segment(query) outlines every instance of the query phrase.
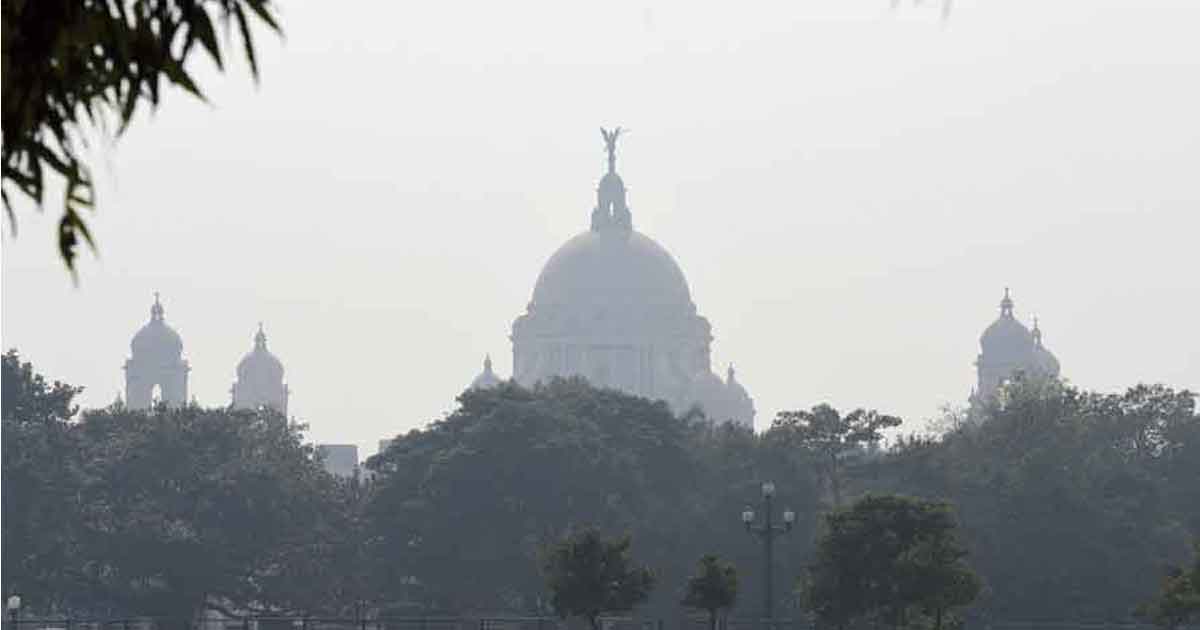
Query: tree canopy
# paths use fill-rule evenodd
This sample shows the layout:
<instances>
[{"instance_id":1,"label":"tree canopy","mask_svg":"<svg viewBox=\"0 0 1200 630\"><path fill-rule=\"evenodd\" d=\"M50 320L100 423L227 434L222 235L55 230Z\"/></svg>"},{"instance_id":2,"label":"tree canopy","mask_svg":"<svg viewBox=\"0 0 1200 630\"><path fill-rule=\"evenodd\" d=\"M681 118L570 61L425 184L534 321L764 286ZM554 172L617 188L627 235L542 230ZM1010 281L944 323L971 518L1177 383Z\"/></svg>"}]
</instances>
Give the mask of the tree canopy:
<instances>
[{"instance_id":1,"label":"tree canopy","mask_svg":"<svg viewBox=\"0 0 1200 630\"><path fill-rule=\"evenodd\" d=\"M2 29L3 152L0 176L3 202L12 230L17 227L12 195L20 193L40 209L44 207L48 172L59 176L65 185L62 216L58 224L58 251L68 269L74 270L80 240L95 245L81 211L94 205L93 178L80 150L88 132L116 123L118 134L124 131L140 109L157 107L165 85L205 98L188 63L200 49L222 70L233 38L218 38L218 26L235 27L252 74L257 80L258 68L253 32L256 23L278 31L271 0L5 0L0 25Z\"/></svg>"},{"instance_id":2,"label":"tree canopy","mask_svg":"<svg viewBox=\"0 0 1200 630\"><path fill-rule=\"evenodd\" d=\"M899 417L883 414L873 410L857 409L845 415L827 404L814 406L810 411L781 411L774 421L772 428L780 434L780 438L797 448L807 451L813 463L817 476L827 485L833 506L840 507L843 501L844 473L847 466L845 460L856 455L862 455L866 449L877 448L883 438L882 430L899 426L903 423Z\"/></svg>"},{"instance_id":3,"label":"tree canopy","mask_svg":"<svg viewBox=\"0 0 1200 630\"><path fill-rule=\"evenodd\" d=\"M733 607L737 599L738 581L736 568L711 554L705 554L700 560L697 574L689 578L686 584L684 597L681 602L684 606L709 612L709 630L716 630L718 614Z\"/></svg>"},{"instance_id":4,"label":"tree canopy","mask_svg":"<svg viewBox=\"0 0 1200 630\"><path fill-rule=\"evenodd\" d=\"M541 563L553 609L562 617L577 616L586 619L593 630L599 630L599 618L602 613L625 612L647 599L655 583L655 577L650 568L636 564L631 555L631 539L628 535L607 540L595 528L586 528L567 535L561 540L546 546L542 553Z\"/></svg>"},{"instance_id":5,"label":"tree canopy","mask_svg":"<svg viewBox=\"0 0 1200 630\"><path fill-rule=\"evenodd\" d=\"M1013 382L999 399L940 436L906 437L887 447L848 439L855 431L807 434L807 415L759 433L672 414L668 406L568 379L528 389L511 384L465 392L452 414L395 438L389 449L370 460L362 479L336 480L322 473L298 427L273 414L193 407L134 411L118 406L78 413L74 400L79 388L47 380L12 351L3 358L4 591L20 591L31 609L102 614L188 613L200 607L241 606L248 610L343 615L362 608L411 614L546 614L549 610L539 551L590 524L602 532L627 532L637 544L639 563L653 568L659 584L684 585L696 574L695 559L709 553L740 574L739 600L757 601L762 595L762 549L738 518L764 481L776 482L775 504L799 513L793 534L780 538L773 570L776 585L807 575L810 603L824 601L831 619L863 602L935 622L978 588L959 570L964 551L986 586L967 612L973 621L1049 620L1130 621L1141 602L1170 603L1147 612L1179 609L1195 572L1170 572L1162 592L1163 567L1191 563L1189 547L1200 531L1200 424L1193 393L1145 384L1114 394L1089 393L1057 382ZM848 593L813 590L847 553L888 559L870 570L898 572L906 590L891 592L864 578ZM662 617L679 614L685 591L661 587L651 592L638 613ZM842 501L862 508L830 511L827 455L836 451ZM833 524L867 542L828 547ZM796 596L782 602L781 617L801 614ZM187 576L163 565L164 559L190 568ZM854 417L819 407L811 415ZM881 426L864 411L855 423Z\"/></svg>"},{"instance_id":6,"label":"tree canopy","mask_svg":"<svg viewBox=\"0 0 1200 630\"><path fill-rule=\"evenodd\" d=\"M826 516L826 531L818 541L815 560L803 585L806 603L819 619L840 628L859 620L872 620L900 628L924 616L939 630L952 609L969 604L979 594L980 582L973 570L965 564L966 551L960 542L955 521L948 504L893 495L867 495L846 508Z\"/></svg>"},{"instance_id":7,"label":"tree canopy","mask_svg":"<svg viewBox=\"0 0 1200 630\"><path fill-rule=\"evenodd\" d=\"M291 610L308 595L298 587L308 576L294 574L295 569L326 561L318 535L330 532L335 485L301 440L300 428L271 411L237 411L189 406L136 412L119 405L75 415L71 400L78 389L59 383L48 384L12 351L4 356L3 479L3 545L5 593L20 592L30 610L166 616L187 620L206 608Z\"/></svg>"}]
</instances>

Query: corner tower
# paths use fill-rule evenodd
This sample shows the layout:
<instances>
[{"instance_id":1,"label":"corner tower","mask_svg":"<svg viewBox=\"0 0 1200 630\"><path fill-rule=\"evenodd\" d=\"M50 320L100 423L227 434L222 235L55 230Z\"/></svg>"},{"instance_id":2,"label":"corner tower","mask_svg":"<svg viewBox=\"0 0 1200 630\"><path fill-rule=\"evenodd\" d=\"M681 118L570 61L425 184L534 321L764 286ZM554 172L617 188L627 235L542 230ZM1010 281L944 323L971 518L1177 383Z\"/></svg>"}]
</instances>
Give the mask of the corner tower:
<instances>
[{"instance_id":1,"label":"corner tower","mask_svg":"<svg viewBox=\"0 0 1200 630\"><path fill-rule=\"evenodd\" d=\"M134 336L131 342L131 358L124 363L126 382L125 404L132 409L149 409L157 400L172 406L181 406L187 403L188 374L190 367L182 357L182 340L178 333L165 323L164 311L159 294L155 292L155 301L150 310L150 320Z\"/></svg>"},{"instance_id":2,"label":"corner tower","mask_svg":"<svg viewBox=\"0 0 1200 630\"><path fill-rule=\"evenodd\" d=\"M233 407L237 409L254 409L265 406L274 409L286 416L288 399L291 390L283 383L284 369L280 360L267 349L266 336L261 322L254 338L254 346L250 353L246 354L237 366L237 379L231 389Z\"/></svg>"},{"instance_id":3,"label":"corner tower","mask_svg":"<svg viewBox=\"0 0 1200 630\"><path fill-rule=\"evenodd\" d=\"M1014 316L1014 303L1007 287L1000 303L1000 316L986 328L980 339L981 351L976 360L977 382L971 398L974 404L994 396L1001 385L1018 373L1028 376L1055 377L1059 376L1059 364L1056 358L1042 343L1042 333L1036 321L1032 332Z\"/></svg>"}]
</instances>

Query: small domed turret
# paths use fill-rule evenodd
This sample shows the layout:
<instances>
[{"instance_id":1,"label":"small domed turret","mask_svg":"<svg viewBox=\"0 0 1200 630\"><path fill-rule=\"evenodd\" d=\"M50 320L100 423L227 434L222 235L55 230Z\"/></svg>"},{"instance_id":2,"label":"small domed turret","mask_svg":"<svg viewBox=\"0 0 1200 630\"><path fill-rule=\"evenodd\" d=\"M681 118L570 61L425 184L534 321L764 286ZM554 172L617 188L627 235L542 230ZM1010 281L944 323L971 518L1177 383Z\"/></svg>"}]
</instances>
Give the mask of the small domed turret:
<instances>
[{"instance_id":1,"label":"small domed turret","mask_svg":"<svg viewBox=\"0 0 1200 630\"><path fill-rule=\"evenodd\" d=\"M1000 315L983 333L980 340L983 352L994 360L1009 361L1018 361L1028 355L1033 345L1033 339L1031 333L1020 321L1016 319L1013 312L1014 305L1007 287L1000 305Z\"/></svg>"},{"instance_id":2,"label":"small domed turret","mask_svg":"<svg viewBox=\"0 0 1200 630\"><path fill-rule=\"evenodd\" d=\"M290 391L283 381L284 375L284 368L280 360L267 349L267 340L261 321L254 337L254 348L242 358L237 367L237 380L231 389L233 407L239 409L256 409L260 407L270 407L286 416L287 410L287 403Z\"/></svg>"},{"instance_id":3,"label":"small domed turret","mask_svg":"<svg viewBox=\"0 0 1200 630\"><path fill-rule=\"evenodd\" d=\"M283 379L284 369L280 360L267 349L266 337L261 321L254 337L254 348L241 359L237 368L237 372L239 381L259 380L268 382Z\"/></svg>"},{"instance_id":4,"label":"small domed turret","mask_svg":"<svg viewBox=\"0 0 1200 630\"><path fill-rule=\"evenodd\" d=\"M165 323L164 309L159 294L155 292L155 300L150 310L150 319L131 339L131 357L125 362L126 382L126 405L132 409L148 409L156 399L170 406L183 406L187 400L187 374L190 368L182 356L183 345L180 335Z\"/></svg>"},{"instance_id":5,"label":"small domed turret","mask_svg":"<svg viewBox=\"0 0 1200 630\"><path fill-rule=\"evenodd\" d=\"M727 371L726 387L729 391L732 418L740 424L752 428L756 411L753 401L745 387L737 381L734 367L730 365Z\"/></svg>"},{"instance_id":6,"label":"small domed turret","mask_svg":"<svg viewBox=\"0 0 1200 630\"><path fill-rule=\"evenodd\" d=\"M1045 376L1056 377L1060 374L1060 365L1055 355L1046 348L1043 343L1042 333L1038 320L1035 316L1032 332L1034 343L1033 357L1035 365L1040 373Z\"/></svg>"},{"instance_id":7,"label":"small domed turret","mask_svg":"<svg viewBox=\"0 0 1200 630\"><path fill-rule=\"evenodd\" d=\"M490 359L490 355L486 355L483 364L483 371L473 379L469 389L485 389L494 387L501 384L502 380L493 372L492 360Z\"/></svg>"},{"instance_id":8,"label":"small domed turret","mask_svg":"<svg viewBox=\"0 0 1200 630\"><path fill-rule=\"evenodd\" d=\"M158 293L155 293L155 301L150 310L150 319L134 336L131 341L131 351L135 360L145 360L149 362L168 364L180 359L183 347L180 335L172 328L165 323L164 310Z\"/></svg>"}]
</instances>

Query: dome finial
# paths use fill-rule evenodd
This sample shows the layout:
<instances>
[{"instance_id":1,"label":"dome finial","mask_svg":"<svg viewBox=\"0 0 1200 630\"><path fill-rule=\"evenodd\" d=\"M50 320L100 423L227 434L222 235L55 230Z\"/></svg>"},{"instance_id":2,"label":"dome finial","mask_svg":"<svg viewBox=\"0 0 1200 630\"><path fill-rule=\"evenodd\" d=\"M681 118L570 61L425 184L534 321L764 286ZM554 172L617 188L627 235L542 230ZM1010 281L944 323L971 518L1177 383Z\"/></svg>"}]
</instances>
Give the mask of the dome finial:
<instances>
[{"instance_id":1,"label":"dome finial","mask_svg":"<svg viewBox=\"0 0 1200 630\"><path fill-rule=\"evenodd\" d=\"M254 338L256 349L266 349L266 338L263 326L263 322L259 321L258 328Z\"/></svg>"},{"instance_id":2,"label":"dome finial","mask_svg":"<svg viewBox=\"0 0 1200 630\"><path fill-rule=\"evenodd\" d=\"M1042 347L1042 333L1040 329L1038 316L1034 316L1033 321L1034 324L1031 333L1036 347Z\"/></svg>"},{"instance_id":3,"label":"dome finial","mask_svg":"<svg viewBox=\"0 0 1200 630\"><path fill-rule=\"evenodd\" d=\"M1003 298L1000 305L1002 316L1013 317L1013 308L1014 304L1011 298L1009 288L1005 287Z\"/></svg>"},{"instance_id":4,"label":"dome finial","mask_svg":"<svg viewBox=\"0 0 1200 630\"><path fill-rule=\"evenodd\" d=\"M608 171L601 179L597 192L597 204L592 213L591 227L592 231L598 231L613 227L621 228L627 231L632 230L632 216L626 201L626 191L622 178L615 172L616 154L616 143L624 131L620 126L610 130L601 127L600 130L605 143L608 156Z\"/></svg>"},{"instance_id":5,"label":"dome finial","mask_svg":"<svg viewBox=\"0 0 1200 630\"><path fill-rule=\"evenodd\" d=\"M608 173L615 173L616 151L616 144L618 139L622 132L622 128L619 126L610 131L602 127L600 129L606 145L606 149L608 156Z\"/></svg>"},{"instance_id":6,"label":"dome finial","mask_svg":"<svg viewBox=\"0 0 1200 630\"><path fill-rule=\"evenodd\" d=\"M154 292L155 301L151 309L151 316L152 320L162 320L164 316L164 310L160 300L160 293L157 291Z\"/></svg>"},{"instance_id":7,"label":"dome finial","mask_svg":"<svg viewBox=\"0 0 1200 630\"><path fill-rule=\"evenodd\" d=\"M735 371L734 367L732 363L729 363L727 370L727 382L732 383L736 381L735 375Z\"/></svg>"},{"instance_id":8,"label":"dome finial","mask_svg":"<svg viewBox=\"0 0 1200 630\"><path fill-rule=\"evenodd\" d=\"M485 358L483 363L484 371L487 373L492 373L493 368L492 367L492 361L490 357L490 353L485 354Z\"/></svg>"}]
</instances>

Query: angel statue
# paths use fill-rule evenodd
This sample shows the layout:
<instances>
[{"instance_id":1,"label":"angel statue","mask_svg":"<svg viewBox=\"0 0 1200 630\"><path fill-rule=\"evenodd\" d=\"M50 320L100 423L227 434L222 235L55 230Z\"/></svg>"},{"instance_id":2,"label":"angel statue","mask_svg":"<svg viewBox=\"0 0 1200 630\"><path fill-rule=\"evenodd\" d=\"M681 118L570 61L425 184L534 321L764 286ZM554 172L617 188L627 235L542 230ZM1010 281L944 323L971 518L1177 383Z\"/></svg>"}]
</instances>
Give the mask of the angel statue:
<instances>
[{"instance_id":1,"label":"angel statue","mask_svg":"<svg viewBox=\"0 0 1200 630\"><path fill-rule=\"evenodd\" d=\"M617 127L610 131L601 127L600 131L605 142L608 155L608 168L609 172L615 172L615 161L616 143L622 131L622 127Z\"/></svg>"}]
</instances>

